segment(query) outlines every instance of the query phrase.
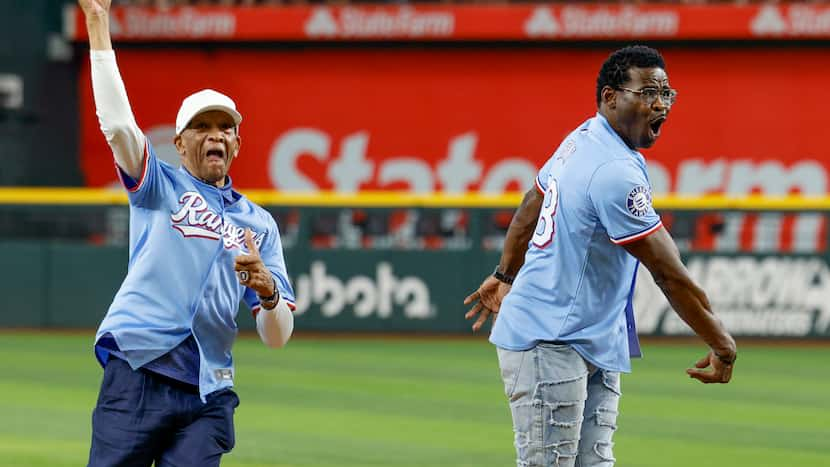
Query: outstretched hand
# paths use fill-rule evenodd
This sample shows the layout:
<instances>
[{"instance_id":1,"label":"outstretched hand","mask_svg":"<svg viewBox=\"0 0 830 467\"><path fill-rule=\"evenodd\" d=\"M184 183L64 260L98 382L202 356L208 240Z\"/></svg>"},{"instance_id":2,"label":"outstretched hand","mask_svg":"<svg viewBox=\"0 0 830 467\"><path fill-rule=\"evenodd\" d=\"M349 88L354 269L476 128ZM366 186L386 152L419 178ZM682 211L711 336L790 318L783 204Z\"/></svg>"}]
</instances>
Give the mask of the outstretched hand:
<instances>
[{"instance_id":1,"label":"outstretched hand","mask_svg":"<svg viewBox=\"0 0 830 467\"><path fill-rule=\"evenodd\" d=\"M83 11L86 17L94 16L107 15L109 11L111 3L111 0L78 0L79 5Z\"/></svg>"},{"instance_id":2,"label":"outstretched hand","mask_svg":"<svg viewBox=\"0 0 830 467\"><path fill-rule=\"evenodd\" d=\"M695 363L695 368L687 369L686 372L691 378L694 378L706 384L715 383L728 383L731 379L734 363L728 364L722 362L718 356L714 352L710 351L707 355ZM707 371L705 370L711 366L711 370Z\"/></svg>"},{"instance_id":3,"label":"outstretched hand","mask_svg":"<svg viewBox=\"0 0 830 467\"><path fill-rule=\"evenodd\" d=\"M464 305L468 305L473 304L472 308L465 314L465 319L471 319L479 315L471 328L474 332L479 330L484 324L489 316L492 314L494 323L498 313L503 299L509 291L511 286L500 281L489 275L482 283L477 290L465 298Z\"/></svg>"},{"instance_id":4,"label":"outstretched hand","mask_svg":"<svg viewBox=\"0 0 830 467\"><path fill-rule=\"evenodd\" d=\"M235 258L235 270L241 284L253 289L259 296L268 297L274 294L274 280L272 275L263 262L258 249L253 239L252 231L246 227L244 240L249 253L240 255Z\"/></svg>"}]
</instances>

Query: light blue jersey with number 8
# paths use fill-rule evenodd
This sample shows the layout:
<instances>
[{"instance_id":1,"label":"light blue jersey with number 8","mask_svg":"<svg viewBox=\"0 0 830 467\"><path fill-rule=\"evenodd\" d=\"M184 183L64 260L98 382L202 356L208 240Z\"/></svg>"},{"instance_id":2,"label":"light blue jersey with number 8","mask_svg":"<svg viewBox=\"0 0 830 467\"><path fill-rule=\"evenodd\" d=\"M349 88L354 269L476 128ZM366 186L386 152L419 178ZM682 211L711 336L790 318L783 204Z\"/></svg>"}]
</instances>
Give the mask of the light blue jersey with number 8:
<instances>
[{"instance_id":1,"label":"light blue jersey with number 8","mask_svg":"<svg viewBox=\"0 0 830 467\"><path fill-rule=\"evenodd\" d=\"M650 186L643 156L627 146L599 113L571 133L541 169L536 180L537 188L545 195L539 217L523 266L502 305L490 337L491 342L504 349L520 351L532 348L540 341L558 341L569 343L588 361L605 370L630 372L630 357L640 354L630 304L638 261L621 246L625 243L640 239L658 230L663 225L652 207Z\"/></svg>"}]
</instances>

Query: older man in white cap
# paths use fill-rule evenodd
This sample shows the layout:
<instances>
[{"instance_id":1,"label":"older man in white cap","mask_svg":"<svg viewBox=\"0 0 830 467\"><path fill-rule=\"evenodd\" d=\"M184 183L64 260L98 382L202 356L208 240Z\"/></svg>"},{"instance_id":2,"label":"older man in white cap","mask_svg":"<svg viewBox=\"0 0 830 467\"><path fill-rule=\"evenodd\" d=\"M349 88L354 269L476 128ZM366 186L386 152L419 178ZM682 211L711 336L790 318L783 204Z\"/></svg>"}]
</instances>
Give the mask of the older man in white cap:
<instances>
[{"instance_id":1,"label":"older man in white cap","mask_svg":"<svg viewBox=\"0 0 830 467\"><path fill-rule=\"evenodd\" d=\"M109 0L78 0L86 18L90 46L93 92L101 128L112 150L118 174L128 192L130 207L130 258L126 276L97 332L94 350L105 372L92 421L93 429L89 462L91 466L218 466L222 455L234 447L233 411L240 401L232 390L234 371L231 349L237 333L236 318L239 303L244 300L253 310L261 340L270 347L282 347L292 334L294 295L286 273L278 227L270 214L233 189L228 170L239 152L241 116L231 98L212 90L202 90L185 98L177 116L174 143L183 163L178 169L158 159L150 142L136 125L116 63L109 33Z\"/></svg>"}]
</instances>

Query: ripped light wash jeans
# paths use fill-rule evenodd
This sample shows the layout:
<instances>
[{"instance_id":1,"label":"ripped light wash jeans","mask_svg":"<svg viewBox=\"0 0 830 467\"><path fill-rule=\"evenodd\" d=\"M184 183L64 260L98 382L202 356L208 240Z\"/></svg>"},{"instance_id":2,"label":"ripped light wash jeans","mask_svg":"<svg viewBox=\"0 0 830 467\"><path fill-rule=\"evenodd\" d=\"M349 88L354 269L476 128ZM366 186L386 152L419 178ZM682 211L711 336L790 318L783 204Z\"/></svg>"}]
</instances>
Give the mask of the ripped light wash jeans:
<instances>
[{"instance_id":1,"label":"ripped light wash jeans","mask_svg":"<svg viewBox=\"0 0 830 467\"><path fill-rule=\"evenodd\" d=\"M518 352L497 348L499 364L512 415L518 467L612 467L615 461L612 451L612 437L615 430L620 394L620 374L596 368L586 361L569 345L544 342L529 350Z\"/></svg>"}]
</instances>

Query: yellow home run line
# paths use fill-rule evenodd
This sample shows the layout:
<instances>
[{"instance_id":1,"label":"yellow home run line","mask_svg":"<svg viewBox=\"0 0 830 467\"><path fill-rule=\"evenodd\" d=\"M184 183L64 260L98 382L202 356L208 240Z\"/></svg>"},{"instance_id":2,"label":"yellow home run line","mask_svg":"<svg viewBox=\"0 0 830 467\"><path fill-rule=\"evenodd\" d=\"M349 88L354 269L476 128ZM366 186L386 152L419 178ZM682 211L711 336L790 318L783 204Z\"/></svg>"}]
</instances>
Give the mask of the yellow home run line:
<instances>
[{"instance_id":1,"label":"yellow home run line","mask_svg":"<svg viewBox=\"0 0 830 467\"><path fill-rule=\"evenodd\" d=\"M330 192L305 193L283 193L270 190L242 190L243 194L256 203L264 205L292 206L345 207L352 206L371 207L515 207L521 202L522 194L487 195L481 194L449 195L445 194L415 194L396 192L363 192L359 194L346 194ZM127 204L127 195L120 189L66 188L0 188L0 205L98 205Z\"/></svg>"},{"instance_id":2,"label":"yellow home run line","mask_svg":"<svg viewBox=\"0 0 830 467\"><path fill-rule=\"evenodd\" d=\"M242 190L247 197L258 204L269 206L326 207L458 207L481 208L516 208L521 201L523 193L509 193L500 195L478 194L474 193L461 195L439 194L415 194L396 192L362 192L358 194L345 194L329 192L307 193L283 193L270 190ZM761 211L830 210L830 197L782 196L770 196L754 195L739 197L720 195L701 196L667 196L655 197L654 204L657 209L688 210L738 210ZM127 195L119 189L75 188L0 188L0 205L127 205Z\"/></svg>"}]
</instances>

